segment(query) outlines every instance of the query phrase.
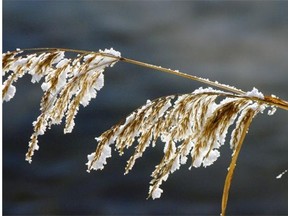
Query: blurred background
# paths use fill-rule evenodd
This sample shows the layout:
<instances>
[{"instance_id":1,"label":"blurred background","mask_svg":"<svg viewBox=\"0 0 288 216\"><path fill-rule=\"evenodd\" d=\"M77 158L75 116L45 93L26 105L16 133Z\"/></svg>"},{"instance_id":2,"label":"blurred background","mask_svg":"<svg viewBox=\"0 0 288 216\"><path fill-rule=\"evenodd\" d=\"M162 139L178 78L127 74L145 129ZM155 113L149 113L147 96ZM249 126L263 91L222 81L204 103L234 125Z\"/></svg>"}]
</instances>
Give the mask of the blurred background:
<instances>
[{"instance_id":1,"label":"blurred background","mask_svg":"<svg viewBox=\"0 0 288 216\"><path fill-rule=\"evenodd\" d=\"M29 74L17 82L17 92L12 101L3 104L3 215L31 214L52 215L145 215L149 214L206 215L210 214L219 215L220 211L222 191L231 155L228 143L221 148L221 156L213 166L188 170L189 163L170 176L168 181L163 183L164 192L159 200L146 200L151 173L164 154L161 142L155 149L148 149L129 175L123 175L126 162L132 151L128 151L122 158L114 151L104 170L87 174L86 167L87 155L94 151L97 143L94 138L150 99L177 93L188 93L201 86L199 83L120 62L105 71L105 86L85 110L82 106L76 118L76 125L72 134L63 135L63 125L53 127L39 140L40 150L35 154L32 164L28 164L24 159L32 129L32 123L39 114L39 104L42 93L40 84L32 85ZM288 100L288 2L280 1L254 1L248 2L224 1L90 1L49 1L3 0L3 52L20 48L45 47L60 47L95 51L112 47L121 52L123 56L196 75L239 87L244 90L250 90L255 86L265 94L274 94L284 99ZM274 178L288 167L288 123L288 113L279 109L274 116L258 115L251 126L239 158L230 193L227 214L288 214L288 173L279 180Z\"/></svg>"}]
</instances>

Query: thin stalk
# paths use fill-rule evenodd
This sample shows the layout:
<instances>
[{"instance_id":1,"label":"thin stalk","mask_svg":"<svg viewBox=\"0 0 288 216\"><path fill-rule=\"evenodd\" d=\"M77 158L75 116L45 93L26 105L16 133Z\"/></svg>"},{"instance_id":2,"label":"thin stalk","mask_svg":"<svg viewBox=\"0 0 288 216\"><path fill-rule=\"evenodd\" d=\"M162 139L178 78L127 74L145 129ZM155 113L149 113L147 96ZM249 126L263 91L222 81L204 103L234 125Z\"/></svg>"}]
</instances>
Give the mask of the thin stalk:
<instances>
[{"instance_id":1,"label":"thin stalk","mask_svg":"<svg viewBox=\"0 0 288 216\"><path fill-rule=\"evenodd\" d=\"M230 165L228 169L228 172L226 176L223 192L222 197L221 212L221 216L225 216L226 212L226 210L229 194L231 183L236 165L236 164L241 148L247 132L250 125L254 116L255 115L250 113L247 115L249 115L247 120L244 126L239 142L237 145L232 157Z\"/></svg>"},{"instance_id":2,"label":"thin stalk","mask_svg":"<svg viewBox=\"0 0 288 216\"><path fill-rule=\"evenodd\" d=\"M191 75L178 71L166 68L159 66L154 65L138 61L132 59L124 58L123 57L119 59L124 62L126 62L132 64L138 65L140 66L149 68L167 73L173 74L175 75L189 79L200 82L222 89L238 94L245 94L245 92L241 90L231 86L221 84L217 82L211 81L207 79L206 79Z\"/></svg>"},{"instance_id":3,"label":"thin stalk","mask_svg":"<svg viewBox=\"0 0 288 216\"><path fill-rule=\"evenodd\" d=\"M62 48L25 48L27 49L22 49L20 50L27 51L56 51L56 50L68 52L75 53L89 54L90 53L99 53L97 52L92 51L80 50L76 49Z\"/></svg>"},{"instance_id":4,"label":"thin stalk","mask_svg":"<svg viewBox=\"0 0 288 216\"><path fill-rule=\"evenodd\" d=\"M38 52L45 51L53 51L57 50L75 53L87 54L92 53L97 53L97 54L120 60L120 61L148 68L153 69L157 71L163 72L179 76L188 79L196 81L207 84L208 85L216 87L220 89L224 90L237 94L242 95L246 93L246 92L231 86L223 84L203 78L184 73L179 71L170 69L139 61L123 57L116 57L116 56L105 53L90 51L73 49L63 48L29 48L27 49L21 49L24 51L40 51ZM287 110L288 110L288 102L284 100L278 98L274 98L270 96L265 96L265 98L263 99L255 97L253 98L249 97L255 101L262 102L263 102L272 106L275 106L282 109Z\"/></svg>"},{"instance_id":5,"label":"thin stalk","mask_svg":"<svg viewBox=\"0 0 288 216\"><path fill-rule=\"evenodd\" d=\"M21 50L28 51L42 51L55 50L59 50L69 52L86 54L91 53L97 53L101 55L108 56L110 57L119 59L120 61L140 66L153 69L159 71L172 74L189 79L200 82L222 89L238 94L244 94L245 92L241 90L234 87L222 84L206 79L191 75L178 71L150 64L135 60L123 57L117 57L108 54L91 51L80 50L63 48L31 48L27 49L23 49Z\"/></svg>"},{"instance_id":6,"label":"thin stalk","mask_svg":"<svg viewBox=\"0 0 288 216\"><path fill-rule=\"evenodd\" d=\"M121 61L136 65L153 69L159 71L175 75L186 78L192 80L207 84L218 88L224 90L241 95L245 95L247 93L243 91L234 87L216 82L203 78L191 75L178 71L146 63L127 58L120 57L120 61ZM288 103L287 101L269 96L265 96L264 99L263 99L256 97L248 97L254 101L263 102L272 106L275 106L285 110L288 110Z\"/></svg>"}]
</instances>

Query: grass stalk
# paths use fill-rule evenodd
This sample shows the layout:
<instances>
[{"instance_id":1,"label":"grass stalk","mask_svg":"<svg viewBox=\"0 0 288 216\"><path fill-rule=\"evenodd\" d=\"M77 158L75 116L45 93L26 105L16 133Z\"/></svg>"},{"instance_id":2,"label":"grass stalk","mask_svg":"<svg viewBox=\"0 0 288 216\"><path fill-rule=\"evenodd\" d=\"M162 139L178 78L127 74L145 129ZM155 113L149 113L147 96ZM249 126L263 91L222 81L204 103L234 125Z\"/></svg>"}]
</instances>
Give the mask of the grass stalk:
<instances>
[{"instance_id":1,"label":"grass stalk","mask_svg":"<svg viewBox=\"0 0 288 216\"><path fill-rule=\"evenodd\" d=\"M245 124L238 143L236 148L233 154L230 165L229 164L228 172L226 176L223 192L222 197L221 212L221 216L225 216L226 212L227 205L229 194L229 192L233 176L239 154L242 147L243 142L246 136L246 134L249 128L251 123L254 116L255 115L249 115L247 120Z\"/></svg>"}]
</instances>

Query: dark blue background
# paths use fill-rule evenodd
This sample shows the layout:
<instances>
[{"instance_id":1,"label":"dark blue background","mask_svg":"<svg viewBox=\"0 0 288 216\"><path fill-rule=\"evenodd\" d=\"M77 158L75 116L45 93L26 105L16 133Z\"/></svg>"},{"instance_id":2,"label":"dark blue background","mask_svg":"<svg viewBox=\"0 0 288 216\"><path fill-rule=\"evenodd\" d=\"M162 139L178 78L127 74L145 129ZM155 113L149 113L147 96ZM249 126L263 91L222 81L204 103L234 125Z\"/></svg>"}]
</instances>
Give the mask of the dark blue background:
<instances>
[{"instance_id":1,"label":"dark blue background","mask_svg":"<svg viewBox=\"0 0 288 216\"><path fill-rule=\"evenodd\" d=\"M178 214L219 214L224 181L231 155L228 143L223 147L218 161L212 167L188 170L188 165L175 173L163 185L164 192L159 200L146 200L151 173L162 156L162 146L148 150L136 164L133 171L129 175L123 176L125 164L132 151L121 157L115 152L103 171L87 173L85 164L87 160L86 155L94 151L96 144L94 138L148 100L170 94L191 92L201 84L120 62L105 72L105 86L87 108L81 107L76 119L76 125L72 134L63 135L63 125L54 127L40 138L40 149L36 154L31 165L24 160L29 138L32 132L32 123L39 114L39 104L42 92L39 84L31 85L29 75L18 81L16 96L8 103L3 103L3 213L8 215L25 214L80 214ZM273 2L240 2L138 1L27 1L3 0L3 51L19 48L44 47L60 47L89 50L95 50L113 47L121 52L123 56L175 69L239 87L245 90L250 90L255 86L266 94L275 94L287 100L288 62L288 3L279 1ZM229 214L288 214L288 175L284 175L280 181L274 177L288 168L287 112L279 110L274 116L259 115L252 124L239 159L231 190L228 210Z\"/></svg>"}]
</instances>

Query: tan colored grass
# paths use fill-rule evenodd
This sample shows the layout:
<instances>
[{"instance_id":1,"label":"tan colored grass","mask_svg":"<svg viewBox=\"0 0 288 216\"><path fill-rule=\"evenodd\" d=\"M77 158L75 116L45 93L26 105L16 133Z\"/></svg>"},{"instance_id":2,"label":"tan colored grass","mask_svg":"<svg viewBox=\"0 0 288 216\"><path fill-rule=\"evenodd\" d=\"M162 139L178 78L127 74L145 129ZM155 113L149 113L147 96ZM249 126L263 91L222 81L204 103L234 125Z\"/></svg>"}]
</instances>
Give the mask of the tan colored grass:
<instances>
[{"instance_id":1,"label":"tan colored grass","mask_svg":"<svg viewBox=\"0 0 288 216\"><path fill-rule=\"evenodd\" d=\"M226 213L229 191L238 156L244 140L253 119L258 113L262 113L267 108L273 109L277 108L288 110L288 102L275 96L264 96L257 89L247 92L234 87L177 71L122 57L113 49L97 52L67 49L49 48L35 48L4 53L2 57L2 75L6 78L3 84L2 93L3 101L9 101L14 95L16 91L14 84L20 78L27 73L32 75L32 83L44 80L42 84L43 95L40 105L40 113L38 117L33 123L34 130L30 140L26 160L31 162L34 151L39 149L38 142L38 136L43 134L54 124L59 124L65 119L64 133L71 133L75 124L74 120L81 105L87 106L92 98L96 98L98 91L104 86L104 70L120 61L183 77L220 89L200 88L191 93L166 96L150 101L127 116L125 120L111 127L97 138L98 144L95 151L89 155L87 165L88 171L102 169L111 155L113 145L120 155L124 154L126 149L134 147L134 152L128 160L125 169L125 174L130 172L138 158L142 157L147 148L155 146L160 140L164 143L162 159L152 173L148 197L159 198L163 191L160 187L165 180L189 160L190 167L211 166L220 155L220 147L225 144L229 127L233 126L231 134L230 144L232 151L232 157L224 186L222 200L222 216ZM67 52L79 54L69 58L64 57Z\"/></svg>"}]
</instances>

